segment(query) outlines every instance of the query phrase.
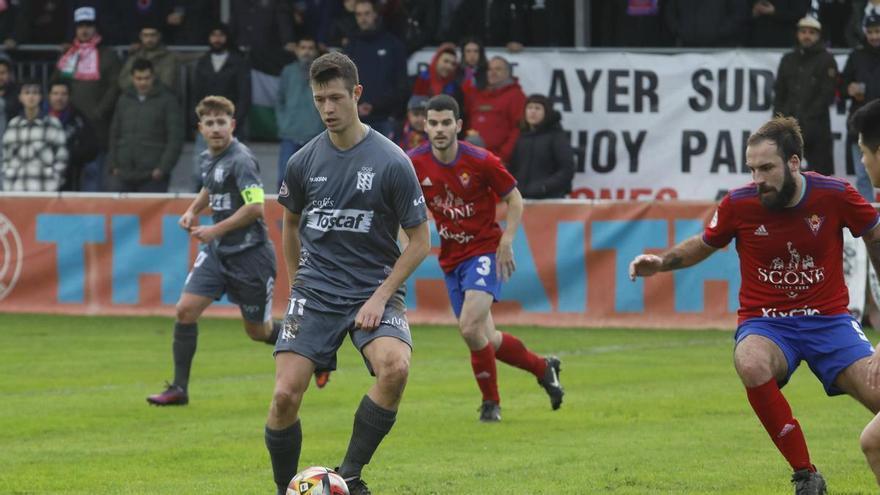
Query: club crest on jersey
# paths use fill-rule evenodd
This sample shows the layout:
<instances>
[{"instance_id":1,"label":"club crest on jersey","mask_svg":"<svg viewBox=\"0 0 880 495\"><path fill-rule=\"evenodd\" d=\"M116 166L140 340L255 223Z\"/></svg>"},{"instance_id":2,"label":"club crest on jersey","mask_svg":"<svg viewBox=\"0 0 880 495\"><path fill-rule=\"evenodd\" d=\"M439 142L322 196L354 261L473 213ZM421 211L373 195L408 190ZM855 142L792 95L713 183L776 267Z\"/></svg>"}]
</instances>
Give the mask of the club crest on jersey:
<instances>
[{"instance_id":1,"label":"club crest on jersey","mask_svg":"<svg viewBox=\"0 0 880 495\"><path fill-rule=\"evenodd\" d=\"M281 197L288 197L289 195L289 190L285 180L283 181L279 190L278 195Z\"/></svg>"},{"instance_id":2,"label":"club crest on jersey","mask_svg":"<svg viewBox=\"0 0 880 495\"><path fill-rule=\"evenodd\" d=\"M461 183L463 187L468 187L471 179L470 175L466 172L462 172L458 177L460 182Z\"/></svg>"},{"instance_id":3,"label":"club crest on jersey","mask_svg":"<svg viewBox=\"0 0 880 495\"><path fill-rule=\"evenodd\" d=\"M814 214L808 218L804 218L811 230L814 236L818 235L820 229L824 221L825 217L821 217L816 214Z\"/></svg>"},{"instance_id":4,"label":"club crest on jersey","mask_svg":"<svg viewBox=\"0 0 880 495\"><path fill-rule=\"evenodd\" d=\"M223 179L224 171L222 167L217 167L214 171L214 181L219 183L223 183Z\"/></svg>"},{"instance_id":5,"label":"club crest on jersey","mask_svg":"<svg viewBox=\"0 0 880 495\"><path fill-rule=\"evenodd\" d=\"M372 167L362 167L360 171L357 172L357 183L356 187L358 191L365 192L372 189L372 185L375 174L373 171Z\"/></svg>"}]
</instances>

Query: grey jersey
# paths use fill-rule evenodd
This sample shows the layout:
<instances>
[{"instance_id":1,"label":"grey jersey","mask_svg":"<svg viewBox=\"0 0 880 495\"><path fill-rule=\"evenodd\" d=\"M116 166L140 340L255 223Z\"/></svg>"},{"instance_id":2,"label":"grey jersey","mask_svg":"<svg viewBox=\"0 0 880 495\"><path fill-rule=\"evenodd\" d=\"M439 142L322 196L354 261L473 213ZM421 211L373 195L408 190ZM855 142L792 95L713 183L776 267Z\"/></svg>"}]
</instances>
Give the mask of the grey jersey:
<instances>
[{"instance_id":1,"label":"grey jersey","mask_svg":"<svg viewBox=\"0 0 880 495\"><path fill-rule=\"evenodd\" d=\"M203 185L209 194L209 205L213 212L212 218L215 224L231 216L245 204L242 194L245 190L254 187L263 188L258 163L248 148L234 138L229 147L218 156L211 156L207 150L200 154L200 167ZM221 256L237 253L266 242L268 238L264 219L260 218L253 223L229 232L213 242L214 249Z\"/></svg>"},{"instance_id":2,"label":"grey jersey","mask_svg":"<svg viewBox=\"0 0 880 495\"><path fill-rule=\"evenodd\" d=\"M396 242L399 227L410 228L427 221L427 212L421 189L408 156L397 145L370 128L365 138L348 150L341 151L333 145L326 130L289 158L278 201L293 213L302 215L299 230L302 249L294 286L320 292L327 302L362 301L367 300L390 273L401 252ZM398 295L404 295L402 286Z\"/></svg>"}]
</instances>

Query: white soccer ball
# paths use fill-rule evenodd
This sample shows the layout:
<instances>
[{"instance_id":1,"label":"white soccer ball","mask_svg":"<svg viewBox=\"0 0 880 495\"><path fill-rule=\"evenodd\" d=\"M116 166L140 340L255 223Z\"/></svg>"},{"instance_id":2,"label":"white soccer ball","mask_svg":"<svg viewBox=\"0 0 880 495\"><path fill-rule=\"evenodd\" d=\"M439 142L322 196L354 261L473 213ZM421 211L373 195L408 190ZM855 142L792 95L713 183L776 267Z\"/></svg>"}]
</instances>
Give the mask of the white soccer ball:
<instances>
[{"instance_id":1,"label":"white soccer ball","mask_svg":"<svg viewBox=\"0 0 880 495\"><path fill-rule=\"evenodd\" d=\"M304 469L293 478L288 486L287 495L349 495L349 490L343 478L334 471L326 467L315 466Z\"/></svg>"}]
</instances>

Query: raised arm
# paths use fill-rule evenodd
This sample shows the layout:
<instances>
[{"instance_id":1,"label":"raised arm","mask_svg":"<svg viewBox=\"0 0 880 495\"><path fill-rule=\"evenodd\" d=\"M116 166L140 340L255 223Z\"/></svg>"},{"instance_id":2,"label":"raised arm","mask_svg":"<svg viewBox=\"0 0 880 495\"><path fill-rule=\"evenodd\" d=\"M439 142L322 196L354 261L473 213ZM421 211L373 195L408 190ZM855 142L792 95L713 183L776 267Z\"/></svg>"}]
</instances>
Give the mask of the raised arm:
<instances>
[{"instance_id":1,"label":"raised arm","mask_svg":"<svg viewBox=\"0 0 880 495\"><path fill-rule=\"evenodd\" d=\"M638 276L645 277L651 276L658 272L675 270L692 266L707 258L717 250L704 242L701 235L696 235L683 241L667 251L659 255L647 254L642 254L635 257L629 266L629 275L631 280L635 280Z\"/></svg>"}]
</instances>

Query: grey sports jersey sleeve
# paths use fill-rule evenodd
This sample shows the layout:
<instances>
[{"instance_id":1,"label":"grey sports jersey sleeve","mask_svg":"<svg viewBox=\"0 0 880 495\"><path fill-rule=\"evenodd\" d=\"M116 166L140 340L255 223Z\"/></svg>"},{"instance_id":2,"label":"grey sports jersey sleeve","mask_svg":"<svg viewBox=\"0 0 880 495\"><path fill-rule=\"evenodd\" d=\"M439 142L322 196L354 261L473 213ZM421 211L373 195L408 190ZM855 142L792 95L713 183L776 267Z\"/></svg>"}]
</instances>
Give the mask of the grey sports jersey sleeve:
<instances>
[{"instance_id":1,"label":"grey sports jersey sleeve","mask_svg":"<svg viewBox=\"0 0 880 495\"><path fill-rule=\"evenodd\" d=\"M263 187L258 165L250 156L243 154L242 158L235 161L233 172L238 190L242 192L250 188L257 187L262 189Z\"/></svg>"},{"instance_id":2,"label":"grey sports jersey sleeve","mask_svg":"<svg viewBox=\"0 0 880 495\"><path fill-rule=\"evenodd\" d=\"M306 202L305 190L303 186L302 174L303 168L301 163L302 153L295 153L288 161L285 170L285 176L280 190L279 190L277 199L279 203L293 213L297 214L301 214Z\"/></svg>"},{"instance_id":3,"label":"grey sports jersey sleeve","mask_svg":"<svg viewBox=\"0 0 880 495\"><path fill-rule=\"evenodd\" d=\"M424 197L412 164L406 155L402 153L402 158L393 166L388 169L389 177L385 184L391 189L387 192L392 199L393 206L399 218L401 227L408 229L419 225L427 220L427 211Z\"/></svg>"}]
</instances>

